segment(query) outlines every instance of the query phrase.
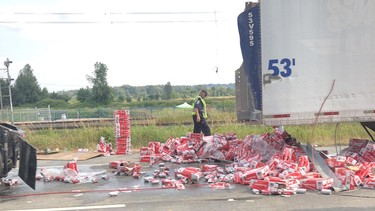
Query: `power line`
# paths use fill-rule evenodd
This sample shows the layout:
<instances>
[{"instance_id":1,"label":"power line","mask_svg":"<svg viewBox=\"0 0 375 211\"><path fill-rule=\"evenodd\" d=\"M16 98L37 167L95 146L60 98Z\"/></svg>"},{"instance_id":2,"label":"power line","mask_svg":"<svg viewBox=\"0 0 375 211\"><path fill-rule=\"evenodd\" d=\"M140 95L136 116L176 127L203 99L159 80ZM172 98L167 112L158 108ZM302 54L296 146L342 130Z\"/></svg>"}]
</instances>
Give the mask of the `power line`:
<instances>
[{"instance_id":1,"label":"power line","mask_svg":"<svg viewBox=\"0 0 375 211\"><path fill-rule=\"evenodd\" d=\"M107 23L112 24L131 23L216 23L219 21L215 20L170 20L167 20L163 21L104 21L106 22L100 21L0 21L0 23L7 24L15 24L19 23L26 24L100 24ZM223 20L220 22L225 22L230 20Z\"/></svg>"},{"instance_id":2,"label":"power line","mask_svg":"<svg viewBox=\"0 0 375 211\"><path fill-rule=\"evenodd\" d=\"M177 12L94 12L90 13L86 12L0 12L0 16L1 14L14 15L91 15L95 14L110 15L166 15L187 14L208 14L221 13L223 12L211 11L196 11L198 12L190 11L191 12L185 11L181 11Z\"/></svg>"},{"instance_id":3,"label":"power line","mask_svg":"<svg viewBox=\"0 0 375 211\"><path fill-rule=\"evenodd\" d=\"M107 23L111 24L132 23L216 23L216 25L218 21L217 14L222 12L214 11L193 11L191 12L180 11L176 12L102 12L98 13L76 12L8 12L0 12L0 23L5 24L73 24L100 24ZM192 20L187 17L182 19L180 16L179 20L173 20L162 18L165 20L121 20L127 16L154 15L159 19L165 15L189 15L187 16L196 15L211 15L214 14L215 18L209 17L209 19L202 19ZM63 17L59 17L67 20L47 20L55 16L65 16ZM26 16L30 16L30 18L37 16L44 16L39 19L35 20L31 20ZM105 20L95 20L98 18L102 18ZM226 22L230 20L221 20L221 22ZM2 15L8 15L6 16L1 18ZM83 18L85 20L78 20Z\"/></svg>"}]
</instances>

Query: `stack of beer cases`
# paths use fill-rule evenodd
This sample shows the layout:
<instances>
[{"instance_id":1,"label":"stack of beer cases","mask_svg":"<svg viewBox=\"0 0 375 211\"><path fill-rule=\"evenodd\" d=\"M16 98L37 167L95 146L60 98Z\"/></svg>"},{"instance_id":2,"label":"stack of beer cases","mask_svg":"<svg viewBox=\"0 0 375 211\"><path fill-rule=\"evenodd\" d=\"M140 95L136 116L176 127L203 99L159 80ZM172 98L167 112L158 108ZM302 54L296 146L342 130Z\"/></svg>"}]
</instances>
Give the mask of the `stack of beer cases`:
<instances>
[{"instance_id":1,"label":"stack of beer cases","mask_svg":"<svg viewBox=\"0 0 375 211\"><path fill-rule=\"evenodd\" d=\"M129 110L118 110L114 112L115 133L116 143L116 154L130 154L131 139L130 130L130 114Z\"/></svg>"}]
</instances>

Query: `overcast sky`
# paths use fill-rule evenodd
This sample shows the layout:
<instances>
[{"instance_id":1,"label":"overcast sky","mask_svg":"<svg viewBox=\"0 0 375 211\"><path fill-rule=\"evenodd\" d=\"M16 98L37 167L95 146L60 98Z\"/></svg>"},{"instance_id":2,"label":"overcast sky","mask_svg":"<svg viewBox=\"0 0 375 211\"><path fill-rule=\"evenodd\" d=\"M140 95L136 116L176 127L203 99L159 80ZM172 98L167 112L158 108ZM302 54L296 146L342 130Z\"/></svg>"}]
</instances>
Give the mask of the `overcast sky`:
<instances>
[{"instance_id":1,"label":"overcast sky","mask_svg":"<svg viewBox=\"0 0 375 211\"><path fill-rule=\"evenodd\" d=\"M50 91L59 91L83 88L91 85L87 82L86 75L93 75L94 65L97 61L106 64L108 68L108 82L110 86L132 85L136 86L165 84L170 81L172 85L192 85L214 83L234 83L235 79L234 71L239 68L242 62L237 25L237 16L244 10L245 0L191 0L187 1L175 0L64 0L0 0L0 68L4 68L3 62L7 57L14 62L10 66L10 74L15 79L22 68L27 64L31 66L39 83L42 88L46 87ZM5 70L0 70L1 77L5 77Z\"/></svg>"}]
</instances>

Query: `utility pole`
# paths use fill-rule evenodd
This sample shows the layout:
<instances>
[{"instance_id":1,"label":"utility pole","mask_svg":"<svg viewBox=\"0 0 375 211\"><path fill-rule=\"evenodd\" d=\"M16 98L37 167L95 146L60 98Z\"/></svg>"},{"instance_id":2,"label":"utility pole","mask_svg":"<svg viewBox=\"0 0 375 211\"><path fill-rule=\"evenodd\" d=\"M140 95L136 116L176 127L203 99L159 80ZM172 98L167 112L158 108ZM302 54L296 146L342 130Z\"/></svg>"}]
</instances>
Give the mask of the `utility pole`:
<instances>
[{"instance_id":1,"label":"utility pole","mask_svg":"<svg viewBox=\"0 0 375 211\"><path fill-rule=\"evenodd\" d=\"M0 81L0 122L2 122L3 107L3 100L2 89L2 85L1 83L2 81ZM7 70L5 69L1 68L3 69L1 70ZM0 80L2 80L2 78L0 78Z\"/></svg>"},{"instance_id":2,"label":"utility pole","mask_svg":"<svg viewBox=\"0 0 375 211\"><path fill-rule=\"evenodd\" d=\"M0 109L3 110L3 101L2 97L3 99L2 90L2 83L1 85L2 79L3 79L5 78L0 78ZM6 70L6 68L0 68L0 70Z\"/></svg>"},{"instance_id":3,"label":"utility pole","mask_svg":"<svg viewBox=\"0 0 375 211\"><path fill-rule=\"evenodd\" d=\"M8 82L9 94L10 107L11 113L11 124L14 124L14 120L13 109L12 101L11 86L11 81L14 79L11 79L9 72L9 64L13 63L7 58L5 62L4 60L4 64L6 67L7 71L7 75L8 79L7 77Z\"/></svg>"},{"instance_id":4,"label":"utility pole","mask_svg":"<svg viewBox=\"0 0 375 211\"><path fill-rule=\"evenodd\" d=\"M0 80L0 108L2 112L3 108L3 102L2 97L3 99L2 93L2 89L1 85L2 87L1 82Z\"/></svg>"}]
</instances>

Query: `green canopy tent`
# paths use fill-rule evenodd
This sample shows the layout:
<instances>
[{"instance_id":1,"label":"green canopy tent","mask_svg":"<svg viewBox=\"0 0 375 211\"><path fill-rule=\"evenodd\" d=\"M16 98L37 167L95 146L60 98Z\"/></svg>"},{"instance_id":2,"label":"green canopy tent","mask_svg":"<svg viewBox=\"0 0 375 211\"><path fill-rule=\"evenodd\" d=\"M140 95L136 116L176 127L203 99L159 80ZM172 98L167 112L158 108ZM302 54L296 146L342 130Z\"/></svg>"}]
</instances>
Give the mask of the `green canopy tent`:
<instances>
[{"instance_id":1,"label":"green canopy tent","mask_svg":"<svg viewBox=\"0 0 375 211\"><path fill-rule=\"evenodd\" d=\"M183 104L175 106L177 107L175 108L179 108L192 109L193 107L193 106L185 102Z\"/></svg>"}]
</instances>

